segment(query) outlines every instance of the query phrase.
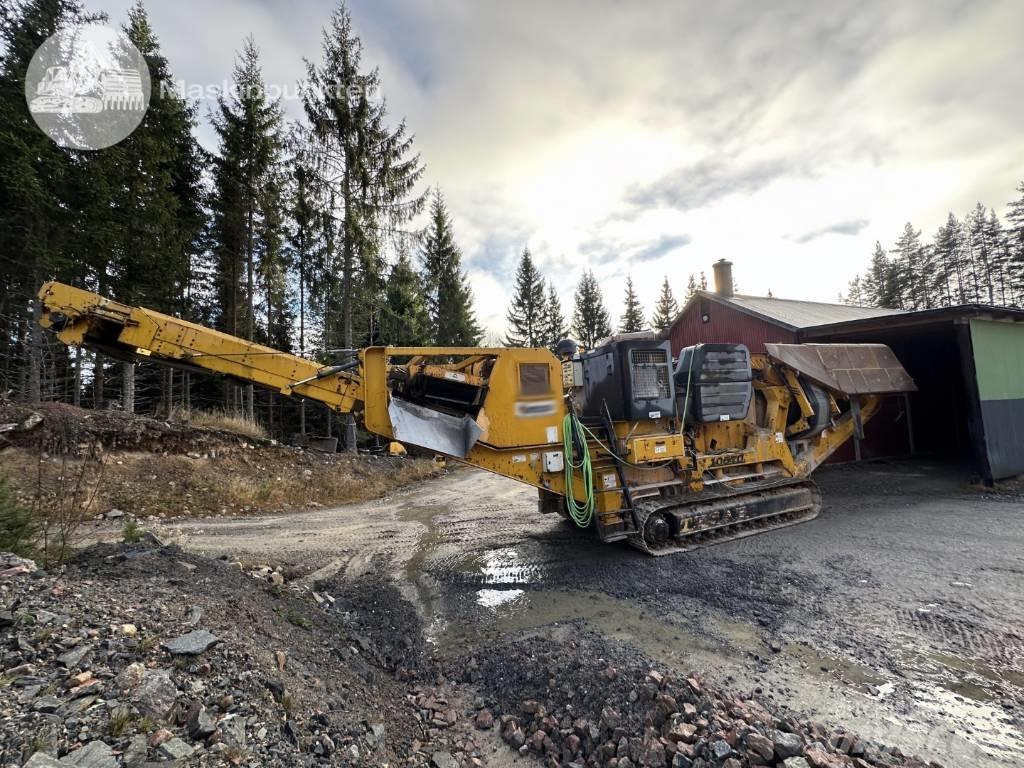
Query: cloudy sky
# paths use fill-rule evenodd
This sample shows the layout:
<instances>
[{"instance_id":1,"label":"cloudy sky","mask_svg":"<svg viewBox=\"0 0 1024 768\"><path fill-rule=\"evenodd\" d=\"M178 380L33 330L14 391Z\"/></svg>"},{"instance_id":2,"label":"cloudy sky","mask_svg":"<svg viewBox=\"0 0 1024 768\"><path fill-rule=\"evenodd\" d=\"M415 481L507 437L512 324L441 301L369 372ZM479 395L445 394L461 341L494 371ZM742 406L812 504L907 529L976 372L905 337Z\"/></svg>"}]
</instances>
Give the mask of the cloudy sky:
<instances>
[{"instance_id":1,"label":"cloudy sky","mask_svg":"<svg viewBox=\"0 0 1024 768\"><path fill-rule=\"evenodd\" d=\"M730 258L741 292L831 301L864 266L877 240L890 245L908 219L930 236L951 209L961 215L979 200L1001 213L1024 174L1024 3L1019 0L886 2L660 2L409 0L350 0L352 16L370 63L379 66L391 112L408 120L427 168L426 184L439 185L447 197L476 297L478 316L493 333L501 333L517 256L525 244L559 288L567 314L580 270L594 268L615 319L621 312L624 277L631 275L649 314L664 275L681 296L689 273L707 272L718 257ZM262 50L267 81L292 86L303 74L302 57L319 57L320 31L335 5L328 0L178 0L149 2L149 13L175 75L191 84L218 83L228 76L242 38L251 33ZM87 0L88 5L122 22L128 0ZM290 101L285 109L298 116L301 105Z\"/></svg>"}]
</instances>

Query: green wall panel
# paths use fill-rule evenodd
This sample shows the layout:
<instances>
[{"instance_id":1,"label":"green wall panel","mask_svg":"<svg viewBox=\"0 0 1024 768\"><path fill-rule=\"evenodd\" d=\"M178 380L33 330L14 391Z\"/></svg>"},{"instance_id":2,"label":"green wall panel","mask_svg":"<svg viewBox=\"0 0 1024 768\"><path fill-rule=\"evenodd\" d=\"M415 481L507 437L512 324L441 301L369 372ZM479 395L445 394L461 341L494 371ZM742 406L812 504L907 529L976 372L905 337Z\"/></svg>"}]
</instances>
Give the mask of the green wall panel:
<instances>
[{"instance_id":1,"label":"green wall panel","mask_svg":"<svg viewBox=\"0 0 1024 768\"><path fill-rule=\"evenodd\" d=\"M1024 398L1024 324L987 321L983 320L970 320L970 327L980 400L1010 400Z\"/></svg>"},{"instance_id":2,"label":"green wall panel","mask_svg":"<svg viewBox=\"0 0 1024 768\"><path fill-rule=\"evenodd\" d=\"M1024 323L1004 323L981 320L970 320L972 347L979 393L985 448L991 478L996 480L1024 474Z\"/></svg>"}]
</instances>

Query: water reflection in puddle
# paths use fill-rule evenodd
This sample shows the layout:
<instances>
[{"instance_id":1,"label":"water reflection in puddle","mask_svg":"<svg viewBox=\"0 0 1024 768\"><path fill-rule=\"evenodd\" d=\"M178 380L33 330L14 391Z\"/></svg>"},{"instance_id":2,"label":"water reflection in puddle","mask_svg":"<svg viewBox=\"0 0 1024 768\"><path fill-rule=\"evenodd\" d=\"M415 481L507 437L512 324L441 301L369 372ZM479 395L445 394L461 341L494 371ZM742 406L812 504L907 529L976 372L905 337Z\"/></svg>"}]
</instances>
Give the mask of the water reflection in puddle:
<instances>
[{"instance_id":1,"label":"water reflection in puddle","mask_svg":"<svg viewBox=\"0 0 1024 768\"><path fill-rule=\"evenodd\" d=\"M492 589L479 589L476 594L476 602L481 606L488 608L497 608L520 600L524 594L524 590L520 589L510 589L506 590Z\"/></svg>"},{"instance_id":2,"label":"water reflection in puddle","mask_svg":"<svg viewBox=\"0 0 1024 768\"><path fill-rule=\"evenodd\" d=\"M538 565L524 562L518 552L513 548L504 548L500 549L489 550L473 558L469 565L473 568L478 569L483 583L499 585L524 584L530 584L539 580L540 572Z\"/></svg>"}]
</instances>

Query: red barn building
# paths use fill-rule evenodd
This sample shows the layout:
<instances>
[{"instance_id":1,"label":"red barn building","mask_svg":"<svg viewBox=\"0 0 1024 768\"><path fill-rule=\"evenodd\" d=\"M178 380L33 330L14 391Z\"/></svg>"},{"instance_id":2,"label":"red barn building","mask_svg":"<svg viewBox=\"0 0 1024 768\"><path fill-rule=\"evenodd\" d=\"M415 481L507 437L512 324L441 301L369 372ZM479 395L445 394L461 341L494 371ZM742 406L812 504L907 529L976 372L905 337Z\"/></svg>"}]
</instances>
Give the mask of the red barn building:
<instances>
[{"instance_id":1,"label":"red barn building","mask_svg":"<svg viewBox=\"0 0 1024 768\"><path fill-rule=\"evenodd\" d=\"M733 294L732 264L724 259L714 263L715 292L698 291L687 303L666 333L671 342L674 357L684 347L699 343L743 343L755 354L765 352L764 343L797 343L803 329L830 324L893 315L897 310L750 296Z\"/></svg>"}]
</instances>

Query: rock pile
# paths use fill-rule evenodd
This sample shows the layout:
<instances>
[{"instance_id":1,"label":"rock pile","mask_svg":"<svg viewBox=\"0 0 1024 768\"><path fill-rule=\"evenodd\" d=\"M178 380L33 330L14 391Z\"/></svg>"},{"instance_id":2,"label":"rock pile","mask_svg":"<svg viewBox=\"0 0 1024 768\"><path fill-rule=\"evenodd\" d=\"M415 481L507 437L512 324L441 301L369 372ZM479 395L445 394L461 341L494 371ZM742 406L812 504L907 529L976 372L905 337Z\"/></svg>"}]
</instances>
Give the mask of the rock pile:
<instances>
[{"instance_id":1,"label":"rock pile","mask_svg":"<svg viewBox=\"0 0 1024 768\"><path fill-rule=\"evenodd\" d=\"M414 609L375 584L351 583L335 597L321 590L315 595L253 579L226 561L206 560L167 546L92 546L60 573L37 570L13 560L0 578L0 766L112 768L152 765L310 766L315 765L427 765L433 753L470 757L479 750L462 735L474 732L455 697L418 681L420 641L405 641L397 625L406 622L403 633L419 634ZM423 720L424 703L446 702L442 728L434 711Z\"/></svg>"},{"instance_id":2,"label":"rock pile","mask_svg":"<svg viewBox=\"0 0 1024 768\"><path fill-rule=\"evenodd\" d=\"M896 748L886 748L867 743L855 734L782 715L758 695L736 695L716 691L694 676L683 679L646 667L637 658L608 659L616 653L599 638L581 631L574 641L564 644L534 639L495 649L482 660L473 660L479 671L464 676L493 688L501 704L497 725L503 740L522 755L534 755L550 768L597 766L615 768L741 768L745 766L783 766L787 768L868 768L875 766L914 768L940 767L903 754Z\"/></svg>"}]
</instances>

